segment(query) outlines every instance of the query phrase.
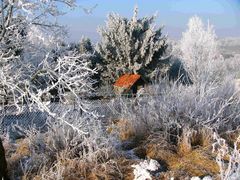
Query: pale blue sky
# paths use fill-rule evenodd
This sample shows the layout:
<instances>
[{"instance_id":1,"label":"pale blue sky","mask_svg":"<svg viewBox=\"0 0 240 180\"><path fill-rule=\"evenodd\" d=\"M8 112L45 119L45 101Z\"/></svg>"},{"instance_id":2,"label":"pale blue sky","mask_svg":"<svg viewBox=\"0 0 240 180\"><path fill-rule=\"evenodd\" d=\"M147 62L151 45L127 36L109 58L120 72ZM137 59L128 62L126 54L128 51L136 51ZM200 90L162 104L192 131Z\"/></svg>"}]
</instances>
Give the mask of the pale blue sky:
<instances>
[{"instance_id":1,"label":"pale blue sky","mask_svg":"<svg viewBox=\"0 0 240 180\"><path fill-rule=\"evenodd\" d=\"M169 37L173 39L180 39L182 32L186 29L188 20L191 16L196 15L200 16L205 23L209 18L210 23L214 25L217 34L219 38L226 37L240 37L240 0L77 0L78 4L84 7L91 7L98 3L98 5L91 15L86 15L82 9L78 8L68 14L60 19L61 22L69 27L70 40L77 42L82 36L86 36L90 38L95 42L99 40L99 36L96 30L98 26L104 25L107 15L111 12L115 12L125 17L130 18L133 13L133 9L136 4L139 8L139 17L151 15L158 11L158 17L155 25L165 25L164 34L168 33Z\"/></svg>"}]
</instances>

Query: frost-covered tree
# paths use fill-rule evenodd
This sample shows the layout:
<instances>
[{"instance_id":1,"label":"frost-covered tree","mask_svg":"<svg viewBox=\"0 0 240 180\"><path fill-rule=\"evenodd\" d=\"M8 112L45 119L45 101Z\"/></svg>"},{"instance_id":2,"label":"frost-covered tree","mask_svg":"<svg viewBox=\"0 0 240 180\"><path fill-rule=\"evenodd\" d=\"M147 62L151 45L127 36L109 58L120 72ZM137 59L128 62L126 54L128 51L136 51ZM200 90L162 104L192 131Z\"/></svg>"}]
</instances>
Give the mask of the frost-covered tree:
<instances>
[{"instance_id":1,"label":"frost-covered tree","mask_svg":"<svg viewBox=\"0 0 240 180\"><path fill-rule=\"evenodd\" d=\"M197 81L198 77L199 78L201 73L209 73L204 71L208 67L209 70L213 65L216 65L215 61L220 61L222 58L220 54L219 53L218 48L217 39L213 26L208 23L207 27L205 27L202 21L198 16L195 16L189 19L187 31L183 33L182 38L180 42L180 49L182 54L182 58L184 62L184 64L187 69L192 75L194 79L192 80Z\"/></svg>"},{"instance_id":2,"label":"frost-covered tree","mask_svg":"<svg viewBox=\"0 0 240 180\"><path fill-rule=\"evenodd\" d=\"M89 54L79 54L74 48L70 51L69 46L63 46L63 39L66 34L65 30L55 22L55 18L62 14L59 4L65 4L71 8L75 6L74 1L70 0L2 0L0 3L0 35L0 97L2 104L0 105L1 119L4 115L4 110L8 109L7 105L16 108L15 114L21 113L26 107L32 111L44 111L48 116L48 125L49 129L57 125L58 129L63 129L69 134L74 133L74 142L78 136L77 141L82 142L89 138L93 138L90 130L94 128L96 115L87 109L83 99L92 88L92 82L91 77L94 72L89 65ZM52 108L52 104L48 97L52 98L55 94L59 101L57 109ZM75 110L72 105L66 106L62 103L68 103L70 97L70 101L74 101ZM86 146L81 143L81 148ZM92 144L97 146L94 140ZM0 147L1 152L4 147ZM29 167L29 170L33 167ZM60 140L65 141L65 139Z\"/></svg>"},{"instance_id":3,"label":"frost-covered tree","mask_svg":"<svg viewBox=\"0 0 240 180\"><path fill-rule=\"evenodd\" d=\"M60 44L62 37L61 35L65 34L65 30L55 21L57 17L64 14L59 8L61 4L72 8L76 6L74 0L59 0L55 1L51 0L40 0L36 1L32 0L1 0L0 15L1 19L0 24L0 65L2 69L1 73L5 73L1 76L5 81L0 82L2 96L8 96L12 94L10 89L6 89L4 82L11 82L11 79L17 82L21 82L27 78L38 66L41 61L45 58L52 49L57 48L58 44Z\"/></svg>"},{"instance_id":4,"label":"frost-covered tree","mask_svg":"<svg viewBox=\"0 0 240 180\"><path fill-rule=\"evenodd\" d=\"M114 82L119 76L125 73L137 73L141 74L144 78L148 79L154 75L157 69L161 69L164 65L165 62L161 59L167 47L166 41L166 37L162 35L162 27L156 29L154 25L155 20L157 16L146 17L138 19L138 8L135 8L133 17L130 19L125 18L113 13L108 16L108 20L106 26L99 29L99 32L101 36L101 40L97 47L98 52L102 58L102 67L103 67L101 75L104 81Z\"/></svg>"},{"instance_id":5,"label":"frost-covered tree","mask_svg":"<svg viewBox=\"0 0 240 180\"><path fill-rule=\"evenodd\" d=\"M61 27L56 21L56 17L63 15L65 13L61 10L60 6L65 5L73 9L76 5L74 0L36 0L38 1L30 0L2 0L0 10L1 17L0 26L0 41L7 40L7 38L14 36L17 32L23 35L23 31L27 28L28 25L34 25L48 30L52 29L52 31Z\"/></svg>"},{"instance_id":6,"label":"frost-covered tree","mask_svg":"<svg viewBox=\"0 0 240 180\"><path fill-rule=\"evenodd\" d=\"M0 3L0 91L0 99L1 103L0 108L1 114L6 106L17 107L16 113L20 113L27 106L30 110L45 111L51 117L57 121L57 123L66 125L76 132L80 135L88 133L82 129L82 123L79 119L79 123L75 124L70 123L67 115L69 111L67 110L59 114L52 111L50 102L42 97L51 96L53 91L57 92L60 102L66 103L66 91L72 97L78 106L82 111L87 111L81 98L86 93L91 89L91 76L94 71L89 68L89 63L86 56L80 55L74 51L67 51L62 45L62 40L65 34L65 30L55 21L56 17L63 14L60 7L60 3L73 8L75 5L74 0L2 0ZM3 151L2 147L0 147L0 151ZM1 117L5 114L3 113Z\"/></svg>"},{"instance_id":7,"label":"frost-covered tree","mask_svg":"<svg viewBox=\"0 0 240 180\"><path fill-rule=\"evenodd\" d=\"M94 50L94 48L92 44L90 39L88 38L83 37L80 42L79 46L79 50L81 54L88 53L89 53L93 54Z\"/></svg>"},{"instance_id":8,"label":"frost-covered tree","mask_svg":"<svg viewBox=\"0 0 240 180\"><path fill-rule=\"evenodd\" d=\"M89 66L91 69L95 69L96 73L93 74L92 78L94 81L94 87L99 87L100 83L100 70L101 58L99 54L100 53L97 53L95 49L95 45L93 44L89 38L84 37L80 40L79 47L79 53L82 54L87 54L89 58Z\"/></svg>"},{"instance_id":9,"label":"frost-covered tree","mask_svg":"<svg viewBox=\"0 0 240 180\"><path fill-rule=\"evenodd\" d=\"M11 49L12 52L19 52L17 53L11 53L17 55L21 52L23 48L28 47L28 53L30 49L36 50L30 45L29 47L29 41L36 45L37 48L41 44L47 46L51 44L55 44L56 41L60 41L63 37L60 35L65 35L65 29L57 23L57 17L64 15L65 12L61 10L64 5L70 8L76 7L75 0L18 0L1 0L0 14L1 19L0 24L0 41L7 51ZM44 53L42 51L40 54Z\"/></svg>"},{"instance_id":10,"label":"frost-covered tree","mask_svg":"<svg viewBox=\"0 0 240 180\"><path fill-rule=\"evenodd\" d=\"M34 107L46 112L50 115L62 119L58 117L50 110L49 102L43 97L52 95L56 92L60 102L66 102L66 92L72 96L80 109L85 110L80 97L90 91L92 84L91 77L94 71L90 69L89 64L88 55L81 55L74 50L70 51L66 47L62 46L61 35L66 35L64 29L53 20L58 16L64 13L60 11L59 4L64 4L72 8L76 6L73 0L41 0L37 1L31 0L26 1L22 0L17 1L13 0L5 0L1 2L1 7L0 11L2 19L0 27L0 76L1 102L6 105L14 106L18 108L19 113L22 109L23 105L27 104L30 109ZM16 47L20 47L22 52L16 53Z\"/></svg>"}]
</instances>

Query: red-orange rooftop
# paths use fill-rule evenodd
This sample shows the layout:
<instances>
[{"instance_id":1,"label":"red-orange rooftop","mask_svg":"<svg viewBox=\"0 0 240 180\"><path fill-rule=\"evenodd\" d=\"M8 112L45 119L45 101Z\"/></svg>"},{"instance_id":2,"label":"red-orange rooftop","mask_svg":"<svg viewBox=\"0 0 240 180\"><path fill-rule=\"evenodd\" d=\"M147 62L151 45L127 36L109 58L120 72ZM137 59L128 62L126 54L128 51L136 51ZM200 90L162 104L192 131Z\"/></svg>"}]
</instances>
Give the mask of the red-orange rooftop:
<instances>
[{"instance_id":1,"label":"red-orange rooftop","mask_svg":"<svg viewBox=\"0 0 240 180\"><path fill-rule=\"evenodd\" d=\"M118 78L114 85L115 86L127 88L131 87L135 83L139 80L141 76L137 74L125 74Z\"/></svg>"}]
</instances>

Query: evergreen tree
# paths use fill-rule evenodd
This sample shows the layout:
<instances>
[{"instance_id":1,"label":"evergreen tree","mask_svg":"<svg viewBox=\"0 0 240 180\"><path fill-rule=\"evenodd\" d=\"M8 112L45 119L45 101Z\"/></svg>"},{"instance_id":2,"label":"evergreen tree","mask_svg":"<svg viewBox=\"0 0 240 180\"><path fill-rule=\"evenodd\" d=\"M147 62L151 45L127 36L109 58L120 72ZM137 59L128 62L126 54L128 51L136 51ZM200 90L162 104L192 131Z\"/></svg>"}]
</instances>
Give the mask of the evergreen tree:
<instances>
[{"instance_id":1,"label":"evergreen tree","mask_svg":"<svg viewBox=\"0 0 240 180\"><path fill-rule=\"evenodd\" d=\"M99 32L101 36L101 40L97 47L97 51L102 58L101 77L103 81L112 83L120 76L125 73L137 73L147 80L151 78L160 71L164 68L167 63L168 62L161 59L167 47L166 37L162 35L162 27L155 29L154 24L156 16L146 17L138 19L138 8L135 8L133 17L130 20L119 15L113 13L108 16L108 20L106 26L99 29Z\"/></svg>"},{"instance_id":2,"label":"evergreen tree","mask_svg":"<svg viewBox=\"0 0 240 180\"><path fill-rule=\"evenodd\" d=\"M79 53L82 55L88 56L89 64L89 66L90 68L95 70L97 72L93 74L92 75L91 77L94 82L93 86L94 88L99 87L100 83L100 70L101 68L99 67L101 62L101 58L97 52L96 53L95 48L90 39L88 38L83 37L80 42L79 45Z\"/></svg>"},{"instance_id":3,"label":"evergreen tree","mask_svg":"<svg viewBox=\"0 0 240 180\"><path fill-rule=\"evenodd\" d=\"M83 37L80 42L79 47L79 52L82 54L86 54L88 53L93 54L94 50L94 48L92 44L90 39L88 38Z\"/></svg>"}]
</instances>

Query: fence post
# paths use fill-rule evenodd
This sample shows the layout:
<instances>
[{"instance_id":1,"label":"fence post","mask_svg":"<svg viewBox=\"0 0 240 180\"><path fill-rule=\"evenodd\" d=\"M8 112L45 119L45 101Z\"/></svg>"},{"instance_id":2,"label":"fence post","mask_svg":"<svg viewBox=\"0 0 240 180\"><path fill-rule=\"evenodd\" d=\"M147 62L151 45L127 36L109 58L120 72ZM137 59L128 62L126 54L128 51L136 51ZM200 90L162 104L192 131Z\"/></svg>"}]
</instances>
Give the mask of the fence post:
<instances>
[{"instance_id":1,"label":"fence post","mask_svg":"<svg viewBox=\"0 0 240 180\"><path fill-rule=\"evenodd\" d=\"M7 164L5 156L5 152L2 142L1 138L0 140L0 179L7 180L9 180L7 173Z\"/></svg>"}]
</instances>

